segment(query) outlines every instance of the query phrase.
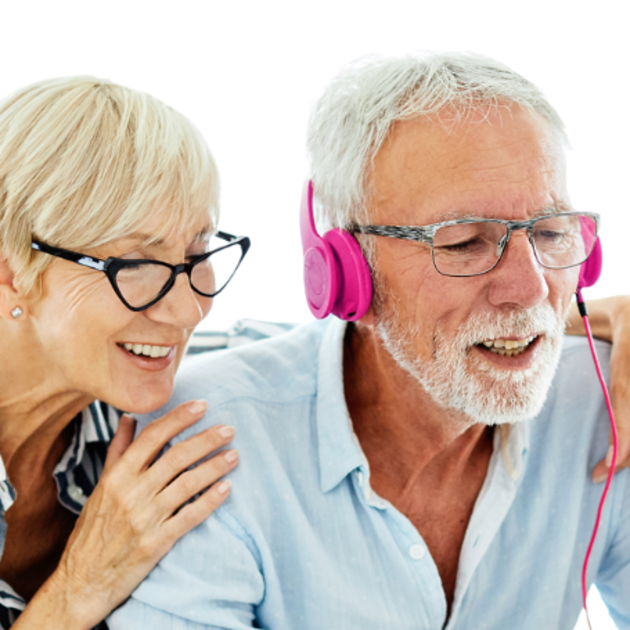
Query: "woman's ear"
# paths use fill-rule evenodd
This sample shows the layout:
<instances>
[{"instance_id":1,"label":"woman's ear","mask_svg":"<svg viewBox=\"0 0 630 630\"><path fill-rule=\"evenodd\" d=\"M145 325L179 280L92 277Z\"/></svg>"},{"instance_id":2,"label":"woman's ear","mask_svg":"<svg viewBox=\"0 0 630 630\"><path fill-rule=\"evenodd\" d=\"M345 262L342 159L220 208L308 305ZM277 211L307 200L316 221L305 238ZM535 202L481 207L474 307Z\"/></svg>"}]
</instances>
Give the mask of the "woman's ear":
<instances>
[{"instance_id":1,"label":"woman's ear","mask_svg":"<svg viewBox=\"0 0 630 630\"><path fill-rule=\"evenodd\" d=\"M22 316L26 311L26 305L22 295L15 286L15 276L11 267L7 259L3 255L0 250L0 317L13 320Z\"/></svg>"}]
</instances>

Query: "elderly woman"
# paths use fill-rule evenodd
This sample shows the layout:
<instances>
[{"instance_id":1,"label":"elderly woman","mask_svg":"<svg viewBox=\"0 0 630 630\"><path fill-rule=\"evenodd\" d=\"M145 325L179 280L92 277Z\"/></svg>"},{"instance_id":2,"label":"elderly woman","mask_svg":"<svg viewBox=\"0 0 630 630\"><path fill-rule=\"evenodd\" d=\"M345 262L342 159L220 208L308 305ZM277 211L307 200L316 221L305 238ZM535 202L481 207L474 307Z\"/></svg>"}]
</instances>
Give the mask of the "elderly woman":
<instances>
[{"instance_id":1,"label":"elderly woman","mask_svg":"<svg viewBox=\"0 0 630 630\"><path fill-rule=\"evenodd\" d=\"M0 628L99 628L107 614L122 602L179 537L209 516L230 492L228 481L213 483L237 463L237 452L227 449L188 472L188 467L229 442L234 429L219 425L185 442L155 461L165 442L203 416L207 404L194 400L156 422L133 443L134 421L117 410L139 413L155 410L169 400L177 368L193 329L210 310L213 297L226 286L246 252L250 241L217 231L217 172L207 145L187 119L150 96L93 77L50 80L25 88L0 104L0 587Z\"/></svg>"}]
</instances>

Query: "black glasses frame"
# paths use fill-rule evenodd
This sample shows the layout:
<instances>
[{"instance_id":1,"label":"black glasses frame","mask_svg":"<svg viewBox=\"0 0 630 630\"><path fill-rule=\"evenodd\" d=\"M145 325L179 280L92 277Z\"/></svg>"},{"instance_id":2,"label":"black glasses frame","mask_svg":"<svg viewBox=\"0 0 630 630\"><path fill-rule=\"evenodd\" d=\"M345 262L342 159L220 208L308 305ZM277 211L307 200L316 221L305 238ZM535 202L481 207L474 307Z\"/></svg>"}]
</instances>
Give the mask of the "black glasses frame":
<instances>
[{"instance_id":1,"label":"black glasses frame","mask_svg":"<svg viewBox=\"0 0 630 630\"><path fill-rule=\"evenodd\" d=\"M584 216L594 220L596 228L593 241L594 243L598 235L600 219L599 213L577 212L564 212L540 216L529 220L519 221L479 218L477 217L458 219L422 226L383 226L351 224L347 229L352 233L359 233L408 240L430 244L433 265L437 272L448 277L472 277L486 274L493 270L498 265L509 242L512 232L519 230L526 230L537 261L542 267L552 269L564 269L580 265L583 261L565 266L550 266L541 261L535 244L533 228L539 221L556 217L560 214L564 216ZM506 226L507 233L498 243L499 252L496 262L488 269L482 272L471 274L450 274L440 271L435 262L434 243L434 237L439 228L454 225L473 223L498 223ZM589 257L592 252L592 246L585 259Z\"/></svg>"},{"instance_id":2,"label":"black glasses frame","mask_svg":"<svg viewBox=\"0 0 630 630\"><path fill-rule=\"evenodd\" d=\"M126 307L135 312L143 311L152 306L165 296L175 284L177 276L181 273L186 273L192 290L204 297L212 298L219 294L229 283L239 267L251 244L249 237L245 236L237 236L219 231L214 236L228 242L225 245L195 257L191 262L174 265L161 261L142 259L124 259L111 257L104 260L68 250L51 246L41 242L33 240L31 244L31 249L56 257L105 273L116 294ZM168 268L171 272L170 278L165 284L156 298L143 306L135 307L129 304L122 294L117 283L116 277L119 271L127 267L137 267L141 265L158 265ZM191 275L195 266L222 251L235 245L241 248L241 256L232 273L220 289L212 293L205 293L199 290L193 285Z\"/></svg>"}]
</instances>

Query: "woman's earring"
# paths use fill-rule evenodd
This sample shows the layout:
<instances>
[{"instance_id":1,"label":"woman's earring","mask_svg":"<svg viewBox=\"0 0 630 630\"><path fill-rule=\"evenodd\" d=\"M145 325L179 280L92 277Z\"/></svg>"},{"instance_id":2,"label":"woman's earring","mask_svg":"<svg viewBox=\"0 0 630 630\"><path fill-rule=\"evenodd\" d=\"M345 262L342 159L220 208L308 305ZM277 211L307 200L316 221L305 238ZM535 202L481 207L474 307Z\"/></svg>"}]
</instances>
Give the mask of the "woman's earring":
<instances>
[{"instance_id":1,"label":"woman's earring","mask_svg":"<svg viewBox=\"0 0 630 630\"><path fill-rule=\"evenodd\" d=\"M11 312L12 317L15 319L19 318L23 313L22 309L19 307L15 307Z\"/></svg>"}]
</instances>

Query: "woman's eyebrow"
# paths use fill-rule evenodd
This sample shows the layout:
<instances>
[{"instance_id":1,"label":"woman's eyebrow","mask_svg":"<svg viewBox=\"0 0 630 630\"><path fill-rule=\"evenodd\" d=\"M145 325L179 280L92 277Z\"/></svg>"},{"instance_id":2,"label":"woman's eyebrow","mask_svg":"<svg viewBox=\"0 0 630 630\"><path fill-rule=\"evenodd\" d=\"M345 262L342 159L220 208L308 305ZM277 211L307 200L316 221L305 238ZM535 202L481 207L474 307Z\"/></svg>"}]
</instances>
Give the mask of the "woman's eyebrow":
<instances>
[{"instance_id":1,"label":"woman's eyebrow","mask_svg":"<svg viewBox=\"0 0 630 630\"><path fill-rule=\"evenodd\" d=\"M134 232L119 239L115 239L119 241L132 240L139 241L142 245L154 247L161 247L165 245L165 240L161 237L157 237L151 234L143 232ZM194 235L190 242L195 242L206 239L209 236L214 234L215 230L208 226L201 229L198 233Z\"/></svg>"}]
</instances>

